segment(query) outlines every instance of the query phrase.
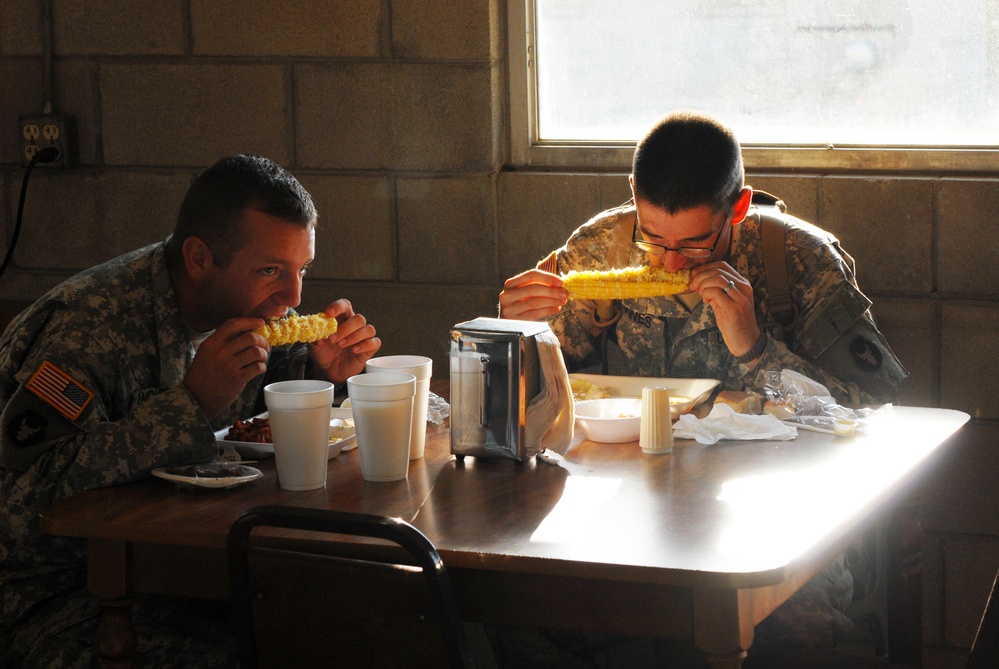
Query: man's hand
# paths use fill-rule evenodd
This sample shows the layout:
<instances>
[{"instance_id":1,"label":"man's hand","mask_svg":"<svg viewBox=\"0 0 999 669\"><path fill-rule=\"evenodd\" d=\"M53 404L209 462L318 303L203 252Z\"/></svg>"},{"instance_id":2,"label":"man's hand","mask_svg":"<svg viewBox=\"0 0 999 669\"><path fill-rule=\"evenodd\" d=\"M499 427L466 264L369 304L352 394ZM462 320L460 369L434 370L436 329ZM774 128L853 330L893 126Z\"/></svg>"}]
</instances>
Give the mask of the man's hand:
<instances>
[{"instance_id":1,"label":"man's hand","mask_svg":"<svg viewBox=\"0 0 999 669\"><path fill-rule=\"evenodd\" d=\"M221 414L239 395L250 380L265 372L269 351L265 338L251 331L264 325L264 321L258 318L247 317L231 319L225 322L201 344L183 382L194 397L206 417L211 420Z\"/></svg>"},{"instance_id":2,"label":"man's hand","mask_svg":"<svg viewBox=\"0 0 999 669\"><path fill-rule=\"evenodd\" d=\"M376 336L376 331L361 314L355 314L349 301L342 298L330 304L325 311L328 316L335 317L338 322L337 332L328 338L309 345L311 359L316 367L324 372L327 379L335 383L343 383L350 377L363 371L366 363L380 348L381 342Z\"/></svg>"},{"instance_id":3,"label":"man's hand","mask_svg":"<svg viewBox=\"0 0 999 669\"><path fill-rule=\"evenodd\" d=\"M533 268L507 280L499 297L500 311L501 318L536 321L541 320L558 313L568 300L568 293L562 286L561 278L557 275Z\"/></svg>"},{"instance_id":4,"label":"man's hand","mask_svg":"<svg viewBox=\"0 0 999 669\"><path fill-rule=\"evenodd\" d=\"M690 289L700 295L703 302L713 310L717 324L728 349L736 357L748 352L759 339L761 332L756 321L752 285L726 262L715 262L693 268Z\"/></svg>"}]
</instances>

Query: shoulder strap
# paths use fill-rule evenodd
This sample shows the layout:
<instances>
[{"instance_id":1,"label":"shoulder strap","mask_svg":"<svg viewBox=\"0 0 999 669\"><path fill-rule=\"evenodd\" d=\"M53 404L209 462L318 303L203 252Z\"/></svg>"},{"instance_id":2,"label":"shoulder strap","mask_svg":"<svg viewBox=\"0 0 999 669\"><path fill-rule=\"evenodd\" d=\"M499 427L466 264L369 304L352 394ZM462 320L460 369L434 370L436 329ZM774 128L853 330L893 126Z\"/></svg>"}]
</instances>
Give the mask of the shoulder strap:
<instances>
[{"instance_id":1,"label":"shoulder strap","mask_svg":"<svg viewBox=\"0 0 999 669\"><path fill-rule=\"evenodd\" d=\"M791 299L786 261L786 230L782 216L784 212L783 202L770 194L760 191L753 194L761 224L762 250L765 280L767 284L770 313L788 334L792 331L798 316L797 308Z\"/></svg>"}]
</instances>

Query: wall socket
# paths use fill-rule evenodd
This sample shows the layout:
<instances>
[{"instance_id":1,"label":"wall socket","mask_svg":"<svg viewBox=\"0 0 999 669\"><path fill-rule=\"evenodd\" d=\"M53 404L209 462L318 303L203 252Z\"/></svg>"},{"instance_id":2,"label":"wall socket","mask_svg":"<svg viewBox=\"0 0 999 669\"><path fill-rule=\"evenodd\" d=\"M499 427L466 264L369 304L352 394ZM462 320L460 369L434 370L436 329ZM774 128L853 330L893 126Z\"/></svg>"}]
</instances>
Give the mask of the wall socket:
<instances>
[{"instance_id":1,"label":"wall socket","mask_svg":"<svg viewBox=\"0 0 999 669\"><path fill-rule=\"evenodd\" d=\"M53 146L59 150L59 157L49 163L37 163L36 166L45 167L68 167L76 165L78 158L77 129L75 117L60 114L19 115L19 124L21 155L21 164L26 167L37 152L44 147Z\"/></svg>"}]
</instances>

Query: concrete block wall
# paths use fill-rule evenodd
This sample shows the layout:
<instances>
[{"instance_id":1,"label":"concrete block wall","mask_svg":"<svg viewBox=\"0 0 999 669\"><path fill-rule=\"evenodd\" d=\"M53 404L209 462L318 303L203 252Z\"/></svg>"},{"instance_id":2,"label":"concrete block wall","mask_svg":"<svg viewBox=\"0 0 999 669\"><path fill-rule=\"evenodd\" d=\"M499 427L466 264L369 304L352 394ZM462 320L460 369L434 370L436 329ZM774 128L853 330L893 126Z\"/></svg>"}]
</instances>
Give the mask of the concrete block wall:
<instances>
[{"instance_id":1,"label":"concrete block wall","mask_svg":"<svg viewBox=\"0 0 999 669\"><path fill-rule=\"evenodd\" d=\"M317 310L336 297L346 297L379 328L385 353L421 353L434 357L436 376L446 376L449 327L458 321L493 313L503 279L529 267L592 214L628 199L627 166L614 173L595 174L588 170L518 170L509 163L504 0L187 0L51 0L54 110L78 117L81 166L69 170L35 169L13 266L0 281L0 315L7 314L76 271L167 236L190 178L221 156L237 152L259 152L290 168L314 195L321 217L316 263L308 278L303 309ZM999 560L994 494L986 476L999 466L999 366L995 361L999 324L999 279L989 253L998 246L999 175L749 173L750 185L782 195L793 213L835 232L856 260L861 284L875 303L875 316L913 377L901 396L905 404L959 408L976 418L950 462L926 482L926 597L936 614L928 618L923 638L946 662L969 645L972 625ZM0 231L4 250L12 235L23 169L19 166L17 115L40 112L45 98L41 3L29 0L0 0Z\"/></svg>"}]
</instances>

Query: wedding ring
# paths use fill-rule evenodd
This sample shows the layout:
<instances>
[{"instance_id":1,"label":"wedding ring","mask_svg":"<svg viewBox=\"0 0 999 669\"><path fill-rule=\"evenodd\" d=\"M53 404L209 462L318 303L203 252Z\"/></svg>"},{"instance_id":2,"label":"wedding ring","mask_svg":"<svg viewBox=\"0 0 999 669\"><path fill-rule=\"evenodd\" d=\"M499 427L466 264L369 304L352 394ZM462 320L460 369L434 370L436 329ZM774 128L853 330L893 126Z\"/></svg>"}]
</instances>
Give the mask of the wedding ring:
<instances>
[{"instance_id":1,"label":"wedding ring","mask_svg":"<svg viewBox=\"0 0 999 669\"><path fill-rule=\"evenodd\" d=\"M729 280L727 286L723 289L723 293L727 295L734 287L735 289L735 283L731 280Z\"/></svg>"}]
</instances>

